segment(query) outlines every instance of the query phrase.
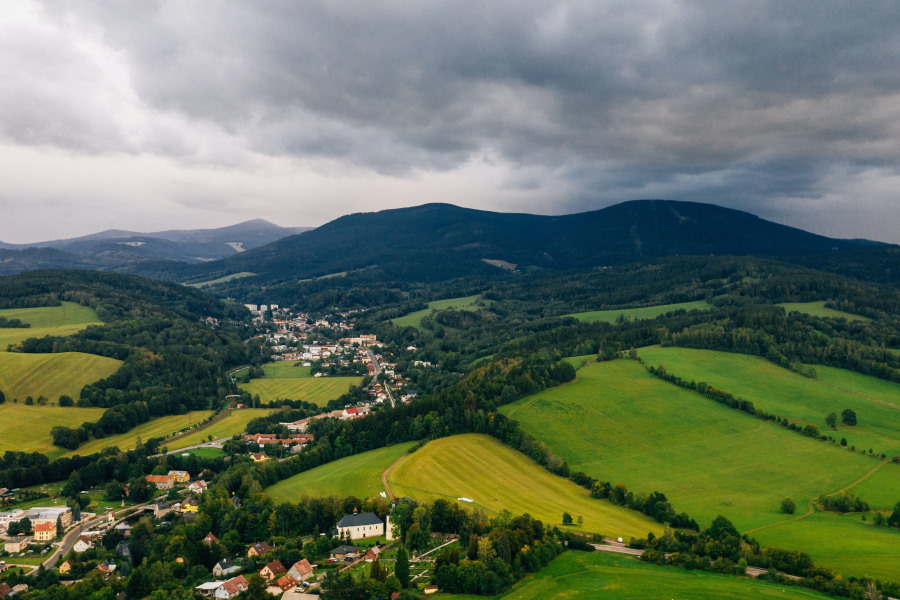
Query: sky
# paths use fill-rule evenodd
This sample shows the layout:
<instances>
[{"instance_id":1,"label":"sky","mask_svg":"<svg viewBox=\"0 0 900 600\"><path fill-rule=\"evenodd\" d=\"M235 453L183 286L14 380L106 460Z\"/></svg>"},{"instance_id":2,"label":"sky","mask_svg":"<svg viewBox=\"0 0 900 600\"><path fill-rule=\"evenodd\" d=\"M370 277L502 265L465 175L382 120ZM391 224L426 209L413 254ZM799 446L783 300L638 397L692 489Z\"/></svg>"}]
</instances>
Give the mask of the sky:
<instances>
[{"instance_id":1,"label":"sky","mask_svg":"<svg viewBox=\"0 0 900 600\"><path fill-rule=\"evenodd\" d=\"M7 0L0 18L0 241L22 243L77 236L111 228L144 231L223 226L258 217L286 226L316 226L345 214L438 202L496 211L559 214L593 210L628 200L654 198L716 203L825 235L900 241L900 2L762 1L739 2L652 0L554 2L550 0L268 1L225 0L59 1Z\"/></svg>"}]
</instances>

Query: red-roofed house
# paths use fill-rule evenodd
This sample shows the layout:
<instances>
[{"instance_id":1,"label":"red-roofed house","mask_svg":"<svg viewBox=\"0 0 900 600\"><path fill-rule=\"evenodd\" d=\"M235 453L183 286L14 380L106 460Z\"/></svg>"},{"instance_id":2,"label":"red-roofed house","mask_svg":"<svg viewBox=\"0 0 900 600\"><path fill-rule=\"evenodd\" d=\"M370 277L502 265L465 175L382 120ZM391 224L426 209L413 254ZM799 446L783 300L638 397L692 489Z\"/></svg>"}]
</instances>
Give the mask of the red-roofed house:
<instances>
[{"instance_id":1,"label":"red-roofed house","mask_svg":"<svg viewBox=\"0 0 900 600\"><path fill-rule=\"evenodd\" d=\"M158 490L166 490L171 489L174 485L172 478L167 475L147 475L146 478L147 481L155 485Z\"/></svg>"},{"instance_id":2,"label":"red-roofed house","mask_svg":"<svg viewBox=\"0 0 900 600\"><path fill-rule=\"evenodd\" d=\"M306 558L305 558L300 561L295 563L288 572L288 574L297 581L301 582L312 576L314 568L313 567Z\"/></svg>"},{"instance_id":3,"label":"red-roofed house","mask_svg":"<svg viewBox=\"0 0 900 600\"><path fill-rule=\"evenodd\" d=\"M279 560L275 560L264 566L260 571L260 576L267 581L270 581L287 573L287 570Z\"/></svg>"},{"instance_id":4,"label":"red-roofed house","mask_svg":"<svg viewBox=\"0 0 900 600\"><path fill-rule=\"evenodd\" d=\"M297 582L289 576L285 575L270 583L267 589L268 593L274 596L278 596L292 589L297 586Z\"/></svg>"}]
</instances>

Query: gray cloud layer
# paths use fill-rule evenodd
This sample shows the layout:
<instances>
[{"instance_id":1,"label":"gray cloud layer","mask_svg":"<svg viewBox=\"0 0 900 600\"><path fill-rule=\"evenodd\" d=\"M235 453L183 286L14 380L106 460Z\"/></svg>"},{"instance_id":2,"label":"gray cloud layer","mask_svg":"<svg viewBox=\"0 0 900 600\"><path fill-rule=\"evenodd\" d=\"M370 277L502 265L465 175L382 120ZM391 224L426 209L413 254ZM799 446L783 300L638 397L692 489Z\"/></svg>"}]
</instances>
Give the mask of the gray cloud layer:
<instances>
[{"instance_id":1,"label":"gray cloud layer","mask_svg":"<svg viewBox=\"0 0 900 600\"><path fill-rule=\"evenodd\" d=\"M331 214L313 199L290 198L288 183L261 207L272 215L297 214L296 224L348 212L430 200L450 175L479 179L457 203L547 213L590 209L632 198L658 197L715 202L827 234L899 241L900 71L900 5L895 3L795 2L487 2L243 2L238 0L128 3L88 0L64 6L48 1L25 18L0 26L0 69L12 75L0 85L0 140L12 147L65 152L72 157L129 157L132 163L163 160L178 166L178 177L152 162L168 182L155 193L202 216L204 206L220 211L237 200L213 199L223 191L210 178L237 171L249 187L275 164L334 182L350 173L369 194L331 205ZM112 180L108 196L123 201ZM410 185L394 197L398 180ZM327 180L308 188L319 195Z\"/></svg>"}]
</instances>

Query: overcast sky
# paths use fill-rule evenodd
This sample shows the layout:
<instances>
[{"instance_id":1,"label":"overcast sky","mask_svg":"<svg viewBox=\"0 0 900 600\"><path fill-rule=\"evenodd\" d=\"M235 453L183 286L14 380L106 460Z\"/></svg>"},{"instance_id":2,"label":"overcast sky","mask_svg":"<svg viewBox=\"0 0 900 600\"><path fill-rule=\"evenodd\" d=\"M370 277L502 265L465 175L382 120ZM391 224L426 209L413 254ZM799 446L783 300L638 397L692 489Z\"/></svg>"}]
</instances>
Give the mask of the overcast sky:
<instances>
[{"instance_id":1,"label":"overcast sky","mask_svg":"<svg viewBox=\"0 0 900 600\"><path fill-rule=\"evenodd\" d=\"M90 1L6 0L0 16L0 241L19 243L80 235L114 227L141 231L222 226L257 217L292 226L319 225L343 214L439 201L492 210L558 214L596 209L630 199L658 198L712 202L827 235L900 241L900 2L722 2L634 1L609 2L497 1L320 2L309 0Z\"/></svg>"}]
</instances>

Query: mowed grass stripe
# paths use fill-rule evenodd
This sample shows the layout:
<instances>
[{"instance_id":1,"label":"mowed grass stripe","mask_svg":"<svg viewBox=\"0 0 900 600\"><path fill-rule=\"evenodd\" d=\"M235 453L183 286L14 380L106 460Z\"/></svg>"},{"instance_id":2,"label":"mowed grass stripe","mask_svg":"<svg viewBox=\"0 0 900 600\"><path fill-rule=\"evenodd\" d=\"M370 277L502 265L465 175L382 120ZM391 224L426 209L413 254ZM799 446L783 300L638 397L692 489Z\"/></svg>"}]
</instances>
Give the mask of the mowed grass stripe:
<instances>
[{"instance_id":1,"label":"mowed grass stripe","mask_svg":"<svg viewBox=\"0 0 900 600\"><path fill-rule=\"evenodd\" d=\"M151 438L162 438L182 429L195 425L211 416L213 411L195 411L182 415L171 415L157 418L139 425L125 433L88 441L75 450L68 452L65 456L80 455L84 456L100 451L105 448L114 446L124 451L134 449L138 444L138 439L144 442Z\"/></svg>"},{"instance_id":2,"label":"mowed grass stripe","mask_svg":"<svg viewBox=\"0 0 900 600\"><path fill-rule=\"evenodd\" d=\"M120 368L122 361L95 355L73 352L53 354L28 354L0 352L0 388L10 402L14 398L23 402L28 395L36 398L43 396L55 404L61 395L67 395L77 400L83 387L112 375Z\"/></svg>"},{"instance_id":3,"label":"mowed grass stripe","mask_svg":"<svg viewBox=\"0 0 900 600\"><path fill-rule=\"evenodd\" d=\"M613 323L622 316L630 320L638 320L651 319L678 310L709 310L712 306L707 302L702 300L682 303L677 303L647 307L626 309L615 309L567 314L563 316L573 317L582 322L590 323L597 322Z\"/></svg>"},{"instance_id":4,"label":"mowed grass stripe","mask_svg":"<svg viewBox=\"0 0 900 600\"><path fill-rule=\"evenodd\" d=\"M568 512L575 518L582 516L584 520L583 530L611 535L641 537L652 531L658 534L662 529L661 525L639 513L615 506L607 502L590 498L587 491L568 480L550 473L519 452L488 436L476 434L464 434L434 440L399 462L388 475L388 483L395 496L409 496L426 502L441 498L455 501L459 497L472 498L475 505L494 515L505 509L515 514L527 513L549 524L560 524L563 512ZM473 505L461 501L462 506Z\"/></svg>"},{"instance_id":5,"label":"mowed grass stripe","mask_svg":"<svg viewBox=\"0 0 900 600\"><path fill-rule=\"evenodd\" d=\"M269 415L278 409L239 409L233 411L225 417L211 425L165 444L171 450L178 449L200 444L209 441L209 435L214 440L224 440L245 431L248 423L253 419Z\"/></svg>"},{"instance_id":6,"label":"mowed grass stripe","mask_svg":"<svg viewBox=\"0 0 900 600\"><path fill-rule=\"evenodd\" d=\"M315 378L307 377L305 378L265 378L252 380L248 383L239 385L239 387L253 395L259 394L261 401L265 402L283 399L300 400L309 402L322 406L331 400L336 399L353 387L361 383L362 377L321 377Z\"/></svg>"},{"instance_id":7,"label":"mowed grass stripe","mask_svg":"<svg viewBox=\"0 0 900 600\"><path fill-rule=\"evenodd\" d=\"M649 599L734 600L827 600L832 597L806 589L699 571L692 571L647 564L633 558L602 552L589 553L569 551L556 558L538 573L528 576L507 593L494 598L497 600L544 600L550 598L564 598L568 600L645 600ZM491 600L484 596L455 595L447 597L457 600Z\"/></svg>"},{"instance_id":8,"label":"mowed grass stripe","mask_svg":"<svg viewBox=\"0 0 900 600\"><path fill-rule=\"evenodd\" d=\"M667 371L686 380L704 381L717 388L751 401L758 409L791 419L798 423L815 425L824 433L838 440L846 436L849 445L862 449L873 448L877 453L900 454L900 385L844 370L814 365L818 378L811 379L778 366L762 358L741 354L684 348L654 346L641 349L638 353L647 365L664 365ZM848 427L840 423L841 412L849 407L858 414L858 426ZM838 415L837 431L831 430L824 420L830 412Z\"/></svg>"},{"instance_id":9,"label":"mowed grass stripe","mask_svg":"<svg viewBox=\"0 0 900 600\"><path fill-rule=\"evenodd\" d=\"M587 365L579 370L577 380L500 408L503 413L520 421L525 430L547 444L550 450L567 461L570 467L606 481L625 483L629 489L647 493L656 490L664 492L678 511L686 511L703 524L722 513L743 530L784 520L778 508L782 498L791 497L801 507L815 496L839 490L863 476L876 464L873 460L793 433L652 377L639 365L631 361L621 360Z\"/></svg>"},{"instance_id":10,"label":"mowed grass stripe","mask_svg":"<svg viewBox=\"0 0 900 600\"><path fill-rule=\"evenodd\" d=\"M19 404L8 401L0 405L0 452L10 451L41 452L54 457L65 451L52 445L51 430L55 426L76 427L82 423L98 421L105 409L99 408L56 407L35 405L26 407L20 400Z\"/></svg>"},{"instance_id":11,"label":"mowed grass stripe","mask_svg":"<svg viewBox=\"0 0 900 600\"><path fill-rule=\"evenodd\" d=\"M277 502L294 502L302 496L355 496L361 498L373 497L384 491L381 474L416 443L408 442L374 450L356 455L343 458L296 475L267 488L265 492Z\"/></svg>"}]
</instances>

